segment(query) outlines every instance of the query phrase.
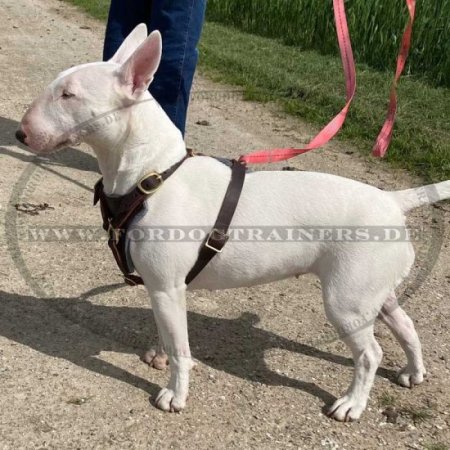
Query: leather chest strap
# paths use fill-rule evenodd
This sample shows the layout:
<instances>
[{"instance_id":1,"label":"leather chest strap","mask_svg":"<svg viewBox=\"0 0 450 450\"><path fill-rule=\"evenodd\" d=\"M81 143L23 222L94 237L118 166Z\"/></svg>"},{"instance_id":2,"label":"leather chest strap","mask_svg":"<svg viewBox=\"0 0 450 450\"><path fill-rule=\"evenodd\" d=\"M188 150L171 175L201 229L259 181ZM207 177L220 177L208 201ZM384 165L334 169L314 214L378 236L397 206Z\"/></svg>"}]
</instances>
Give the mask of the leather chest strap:
<instances>
[{"instance_id":1,"label":"leather chest strap","mask_svg":"<svg viewBox=\"0 0 450 450\"><path fill-rule=\"evenodd\" d=\"M197 261L188 274L185 281L187 285L202 271L215 255L222 252L223 248L229 239L228 230L237 207L244 183L246 171L246 166L238 161L233 160L231 170L232 170L231 179L229 184L221 207L217 219L213 228L203 243L200 249Z\"/></svg>"}]
</instances>

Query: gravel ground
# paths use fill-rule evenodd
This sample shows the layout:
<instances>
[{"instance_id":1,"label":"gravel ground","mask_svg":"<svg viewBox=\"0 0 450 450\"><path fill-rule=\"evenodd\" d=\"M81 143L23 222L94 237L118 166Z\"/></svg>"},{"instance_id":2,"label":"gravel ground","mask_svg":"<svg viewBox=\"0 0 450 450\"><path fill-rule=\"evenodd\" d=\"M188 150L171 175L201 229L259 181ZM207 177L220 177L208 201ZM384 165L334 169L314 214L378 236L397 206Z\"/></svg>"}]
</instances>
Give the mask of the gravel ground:
<instances>
[{"instance_id":1,"label":"gravel ground","mask_svg":"<svg viewBox=\"0 0 450 450\"><path fill-rule=\"evenodd\" d=\"M411 391L394 384L395 373L404 363L404 354L383 325L377 325L377 337L385 353L366 412L358 423L341 424L327 418L321 409L347 388L353 371L349 353L325 320L318 281L312 275L254 288L217 292L192 292L188 298L191 347L198 364L193 371L188 409L179 414L166 414L153 407L150 400L167 381L167 372L147 368L138 358L157 334L144 289L124 286L104 242L35 242L30 231L36 227L74 225L99 226L99 211L92 207L92 187L99 176L95 159L88 147L69 148L50 159L39 159L17 146L13 136L19 120L32 98L63 69L76 64L100 59L104 27L62 2L51 0L0 0L0 60L0 348L0 449L49 448L61 449L84 448L296 448L305 449L446 448L450 441L449 339L450 291L450 209L448 204L413 212L410 224L423 227L422 239L417 244L418 262L404 289L405 308L413 318L422 340L429 375L425 382ZM213 155L236 156L247 150L306 142L316 130L279 112L275 106L243 102L238 90L197 77L189 121L187 142L196 149ZM421 185L420 181L378 162L357 156L355 150L339 142L303 156L288 164L297 168L335 173L387 189Z\"/></svg>"}]
</instances>

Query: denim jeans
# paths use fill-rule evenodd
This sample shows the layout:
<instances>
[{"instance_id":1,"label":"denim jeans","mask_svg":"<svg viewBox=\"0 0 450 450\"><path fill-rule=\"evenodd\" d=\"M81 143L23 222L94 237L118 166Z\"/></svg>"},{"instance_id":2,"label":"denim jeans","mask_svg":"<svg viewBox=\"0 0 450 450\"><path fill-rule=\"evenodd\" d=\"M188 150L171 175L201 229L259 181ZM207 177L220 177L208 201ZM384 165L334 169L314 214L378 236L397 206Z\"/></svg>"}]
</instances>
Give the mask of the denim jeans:
<instances>
[{"instance_id":1,"label":"denim jeans","mask_svg":"<svg viewBox=\"0 0 450 450\"><path fill-rule=\"evenodd\" d=\"M161 64L149 89L151 94L159 103L173 122L184 135L187 111L193 78L198 58L197 45L200 37L204 19L206 4L206 0L112 0L110 8L105 37L103 59L107 60L111 58L129 33L140 23L145 22L149 31L158 30L162 33L163 49Z\"/></svg>"}]
</instances>

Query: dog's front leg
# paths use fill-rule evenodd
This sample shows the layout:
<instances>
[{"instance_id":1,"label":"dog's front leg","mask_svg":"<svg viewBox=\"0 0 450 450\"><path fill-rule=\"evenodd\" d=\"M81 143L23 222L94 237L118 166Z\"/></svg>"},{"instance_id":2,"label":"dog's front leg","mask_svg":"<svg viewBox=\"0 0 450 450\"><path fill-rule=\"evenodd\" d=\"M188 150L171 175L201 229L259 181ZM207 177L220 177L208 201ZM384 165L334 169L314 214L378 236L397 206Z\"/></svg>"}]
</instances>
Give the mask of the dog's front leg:
<instances>
[{"instance_id":1,"label":"dog's front leg","mask_svg":"<svg viewBox=\"0 0 450 450\"><path fill-rule=\"evenodd\" d=\"M160 391L155 401L155 405L162 410L174 412L182 410L185 406L188 394L189 382L189 372L193 365L189 348L187 324L185 295L186 291L186 287L183 283L182 287L173 288L165 291L151 291L150 294L154 313L159 332L163 341L164 348L169 358L170 366L170 380L168 386Z\"/></svg>"}]
</instances>

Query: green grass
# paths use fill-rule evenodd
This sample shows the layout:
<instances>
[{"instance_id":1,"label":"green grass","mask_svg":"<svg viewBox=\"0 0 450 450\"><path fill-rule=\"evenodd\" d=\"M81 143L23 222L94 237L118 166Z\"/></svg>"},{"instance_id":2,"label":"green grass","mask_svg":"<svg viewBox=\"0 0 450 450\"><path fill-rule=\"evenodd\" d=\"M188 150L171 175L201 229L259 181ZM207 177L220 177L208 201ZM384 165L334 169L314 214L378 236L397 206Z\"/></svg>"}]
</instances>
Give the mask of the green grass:
<instances>
[{"instance_id":1,"label":"green grass","mask_svg":"<svg viewBox=\"0 0 450 450\"><path fill-rule=\"evenodd\" d=\"M408 416L414 423L416 425L420 423L424 422L432 418L433 418L433 414L431 410L426 408L417 408L419 409L411 408L405 408L401 410L401 414Z\"/></svg>"},{"instance_id":2,"label":"green grass","mask_svg":"<svg viewBox=\"0 0 450 450\"><path fill-rule=\"evenodd\" d=\"M243 31L280 39L284 44L293 45L303 49L314 49L326 54L337 54L337 47L334 23L332 0L208 0L208 19L236 27ZM356 59L360 62L366 63L375 68L393 70L402 35L408 16L405 0L354 0L345 2L350 30ZM450 0L429 0L417 2L413 41L407 70L413 74L424 75L435 84L450 86L450 8Z\"/></svg>"},{"instance_id":3,"label":"green grass","mask_svg":"<svg viewBox=\"0 0 450 450\"><path fill-rule=\"evenodd\" d=\"M396 397L391 394L387 392L383 392L380 398L379 399L379 405L382 407L393 407L396 405L397 401Z\"/></svg>"},{"instance_id":4,"label":"green grass","mask_svg":"<svg viewBox=\"0 0 450 450\"><path fill-rule=\"evenodd\" d=\"M246 99L262 101L275 101L286 111L320 127L326 124L344 105L345 91L341 64L339 58L310 51L302 51L296 47L285 45L279 41L242 32L235 29L214 23L206 23L200 47L200 70L209 77L243 87ZM399 110L392 143L386 159L393 165L407 169L429 181L450 180L450 90L443 88L435 88L423 82L404 76L399 87ZM363 154L369 155L375 139L385 118L392 73L379 72L364 65L358 65L358 91L345 125L338 137L356 145ZM109 1L67 0L77 5L95 17L105 20ZM253 149L236 149L238 154ZM300 143L292 142L293 147Z\"/></svg>"},{"instance_id":5,"label":"green grass","mask_svg":"<svg viewBox=\"0 0 450 450\"><path fill-rule=\"evenodd\" d=\"M320 127L326 124L345 104L345 92L342 68L339 58L319 54L313 51L301 51L297 48L284 45L278 41L241 32L235 29L214 23L206 23L200 47L202 71L217 81L222 81L244 87L246 99L262 101L276 101L288 112ZM399 110L392 143L386 159L393 164L407 169L431 181L450 179L450 90L443 88L435 88L423 82L404 77L399 87ZM369 155L376 137L385 118L392 74L374 70L365 65L357 65L358 91L344 127L339 136L352 142L365 154Z\"/></svg>"},{"instance_id":6,"label":"green grass","mask_svg":"<svg viewBox=\"0 0 450 450\"><path fill-rule=\"evenodd\" d=\"M448 445L441 442L436 442L438 443L429 443L424 445L424 449L427 450L449 450L450 448Z\"/></svg>"},{"instance_id":7,"label":"green grass","mask_svg":"<svg viewBox=\"0 0 450 450\"><path fill-rule=\"evenodd\" d=\"M75 5L86 12L94 18L102 20L106 20L108 15L109 7L111 0L64 0Z\"/></svg>"}]
</instances>

